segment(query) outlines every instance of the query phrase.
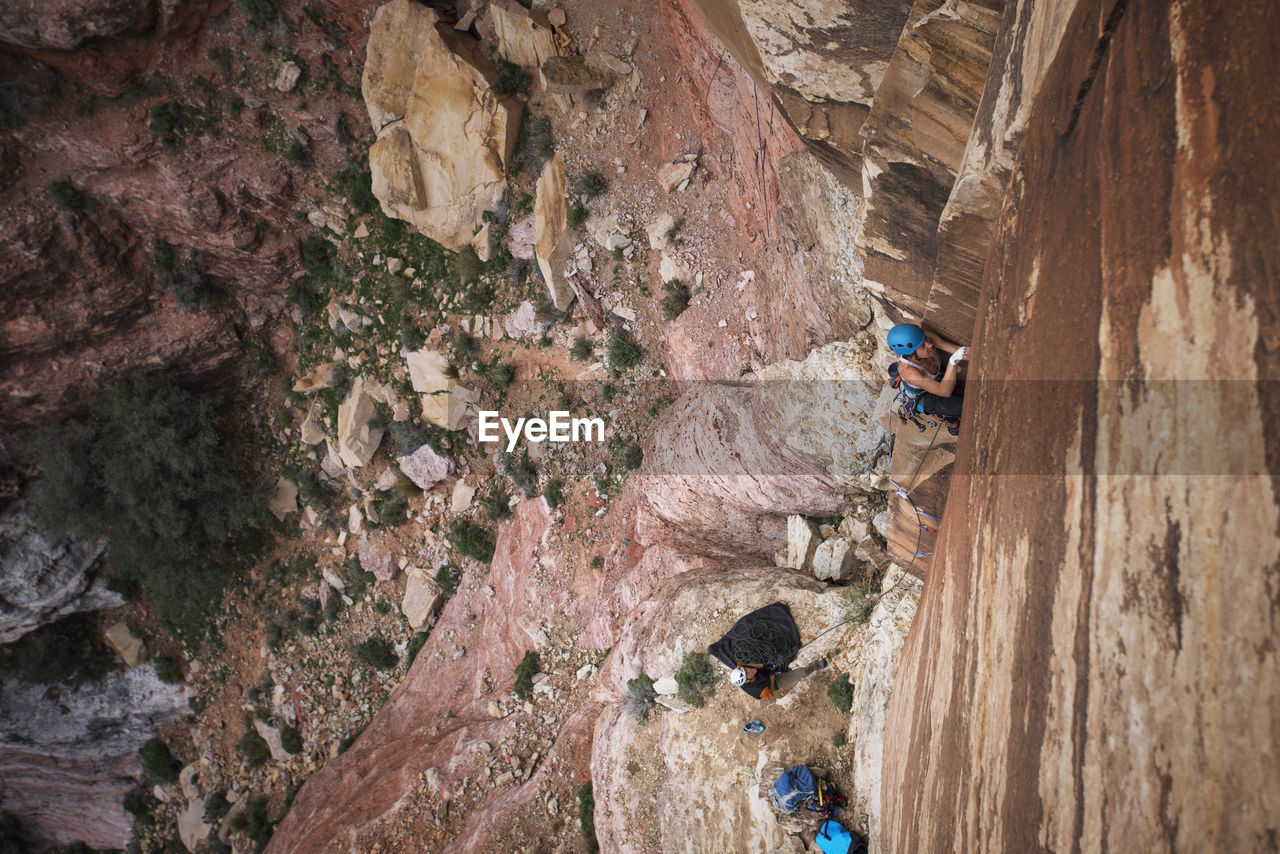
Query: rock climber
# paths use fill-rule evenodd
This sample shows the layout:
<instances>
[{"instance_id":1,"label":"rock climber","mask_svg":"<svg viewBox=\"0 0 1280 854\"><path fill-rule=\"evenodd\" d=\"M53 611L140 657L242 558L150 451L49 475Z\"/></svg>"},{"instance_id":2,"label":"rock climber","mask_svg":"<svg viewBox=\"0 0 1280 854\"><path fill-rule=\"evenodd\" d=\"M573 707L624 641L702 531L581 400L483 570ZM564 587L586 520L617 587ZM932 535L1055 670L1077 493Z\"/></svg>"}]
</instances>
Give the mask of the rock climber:
<instances>
[{"instance_id":1,"label":"rock climber","mask_svg":"<svg viewBox=\"0 0 1280 854\"><path fill-rule=\"evenodd\" d=\"M799 633L787 604L778 602L756 610L738 620L726 635L708 648L710 654L730 668L730 682L757 699L777 698L806 676L827 666L827 660L821 659L794 670L789 669L790 662L801 649Z\"/></svg>"},{"instance_id":2,"label":"rock climber","mask_svg":"<svg viewBox=\"0 0 1280 854\"><path fill-rule=\"evenodd\" d=\"M915 411L953 421L959 421L963 404L963 391L957 388L958 363L969 359L970 351L914 324L903 323L894 326L888 333L887 342L890 349L898 355L899 397L904 403L912 404ZM949 356L944 363L943 353Z\"/></svg>"},{"instance_id":3,"label":"rock climber","mask_svg":"<svg viewBox=\"0 0 1280 854\"><path fill-rule=\"evenodd\" d=\"M778 698L803 678L827 666L827 659L820 659L795 670L786 670L779 672L767 663L740 663L730 673L730 682L757 699L767 699Z\"/></svg>"}]
</instances>

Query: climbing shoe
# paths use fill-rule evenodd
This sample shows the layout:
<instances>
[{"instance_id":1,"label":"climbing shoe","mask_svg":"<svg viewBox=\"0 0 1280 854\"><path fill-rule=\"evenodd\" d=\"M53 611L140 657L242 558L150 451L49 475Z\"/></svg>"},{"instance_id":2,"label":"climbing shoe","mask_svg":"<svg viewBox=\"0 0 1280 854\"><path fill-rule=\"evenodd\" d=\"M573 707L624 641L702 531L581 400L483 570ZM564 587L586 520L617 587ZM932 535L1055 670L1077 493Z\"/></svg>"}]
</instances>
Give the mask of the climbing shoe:
<instances>
[{"instance_id":1,"label":"climbing shoe","mask_svg":"<svg viewBox=\"0 0 1280 854\"><path fill-rule=\"evenodd\" d=\"M960 426L958 421L952 421L948 420L943 422L951 436L958 436L959 434Z\"/></svg>"}]
</instances>

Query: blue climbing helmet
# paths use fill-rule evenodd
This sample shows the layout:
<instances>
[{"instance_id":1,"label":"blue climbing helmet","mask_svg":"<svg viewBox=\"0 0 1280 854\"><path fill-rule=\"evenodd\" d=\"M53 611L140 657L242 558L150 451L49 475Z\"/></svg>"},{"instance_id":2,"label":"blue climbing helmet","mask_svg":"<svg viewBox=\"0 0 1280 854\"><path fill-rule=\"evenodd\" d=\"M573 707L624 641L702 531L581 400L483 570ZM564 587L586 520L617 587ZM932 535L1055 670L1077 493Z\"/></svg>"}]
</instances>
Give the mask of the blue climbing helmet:
<instances>
[{"instance_id":1,"label":"blue climbing helmet","mask_svg":"<svg viewBox=\"0 0 1280 854\"><path fill-rule=\"evenodd\" d=\"M922 329L917 324L896 324L888 333L887 342L891 350L902 356L908 356L915 352L925 340L925 335Z\"/></svg>"}]
</instances>

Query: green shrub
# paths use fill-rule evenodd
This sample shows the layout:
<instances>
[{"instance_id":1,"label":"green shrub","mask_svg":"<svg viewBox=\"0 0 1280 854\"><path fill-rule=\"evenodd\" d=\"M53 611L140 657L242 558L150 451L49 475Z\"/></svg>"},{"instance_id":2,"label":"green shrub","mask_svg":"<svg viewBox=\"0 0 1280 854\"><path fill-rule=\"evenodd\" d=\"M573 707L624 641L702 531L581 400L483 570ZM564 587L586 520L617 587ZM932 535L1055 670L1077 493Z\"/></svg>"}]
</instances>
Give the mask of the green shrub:
<instances>
[{"instance_id":1,"label":"green shrub","mask_svg":"<svg viewBox=\"0 0 1280 854\"><path fill-rule=\"evenodd\" d=\"M495 62L497 73L497 77L493 87L498 94L503 96L526 95L531 85L531 78L528 72L518 64L502 58L497 58Z\"/></svg>"},{"instance_id":2,"label":"green shrub","mask_svg":"<svg viewBox=\"0 0 1280 854\"><path fill-rule=\"evenodd\" d=\"M354 602L363 597L368 587L376 582L376 577L370 572L363 570L358 555L351 555L347 563L347 575L345 592Z\"/></svg>"},{"instance_id":3,"label":"green shrub","mask_svg":"<svg viewBox=\"0 0 1280 854\"><path fill-rule=\"evenodd\" d=\"M508 388L514 380L516 373L516 368L513 364L499 362L497 354L489 363L481 366L480 374L490 385L496 391L502 391Z\"/></svg>"},{"instance_id":4,"label":"green shrub","mask_svg":"<svg viewBox=\"0 0 1280 854\"><path fill-rule=\"evenodd\" d=\"M689 289L678 280L674 280L664 286L665 294L661 302L664 317L668 320L674 320L687 309L691 297Z\"/></svg>"},{"instance_id":5,"label":"green shrub","mask_svg":"<svg viewBox=\"0 0 1280 854\"><path fill-rule=\"evenodd\" d=\"M407 662L410 666L429 638L429 632L418 631L414 634L410 641L406 651L406 656Z\"/></svg>"},{"instance_id":6,"label":"green shrub","mask_svg":"<svg viewBox=\"0 0 1280 854\"><path fill-rule=\"evenodd\" d=\"M146 788L138 787L131 790L125 794L123 801L123 808L133 816L137 824L144 827L152 825L155 820L154 813L160 802Z\"/></svg>"},{"instance_id":7,"label":"green shrub","mask_svg":"<svg viewBox=\"0 0 1280 854\"><path fill-rule=\"evenodd\" d=\"M210 308L217 293L217 285L206 276L202 254L193 251L189 252L185 261L179 261L173 247L162 238L153 236L149 242L148 257L150 266L155 276L156 285L171 292L186 311L204 311Z\"/></svg>"},{"instance_id":8,"label":"green shrub","mask_svg":"<svg viewBox=\"0 0 1280 854\"><path fill-rule=\"evenodd\" d=\"M516 487L520 489L526 498L530 498L537 494L537 469L530 457L527 450L522 450L518 455L507 453L503 454L504 469Z\"/></svg>"},{"instance_id":9,"label":"green shrub","mask_svg":"<svg viewBox=\"0 0 1280 854\"><path fill-rule=\"evenodd\" d=\"M510 511L509 503L511 497L500 481L485 495L478 500L478 504L486 517L491 521L497 521L509 515Z\"/></svg>"},{"instance_id":10,"label":"green shrub","mask_svg":"<svg viewBox=\"0 0 1280 854\"><path fill-rule=\"evenodd\" d=\"M333 282L335 275L336 247L320 234L311 234L300 243L299 248L300 260L304 269L311 278L317 282L326 283Z\"/></svg>"},{"instance_id":11,"label":"green shrub","mask_svg":"<svg viewBox=\"0 0 1280 854\"><path fill-rule=\"evenodd\" d=\"M182 666L180 660L173 656L162 654L153 658L153 663L157 676L161 681L171 684L178 684L183 682Z\"/></svg>"},{"instance_id":12,"label":"green shrub","mask_svg":"<svg viewBox=\"0 0 1280 854\"><path fill-rule=\"evenodd\" d=\"M302 748L302 742L300 734L297 728L292 726L285 726L280 730L281 744L284 750L289 753L295 755L301 752Z\"/></svg>"},{"instance_id":13,"label":"green shrub","mask_svg":"<svg viewBox=\"0 0 1280 854\"><path fill-rule=\"evenodd\" d=\"M563 481L559 478L551 478L547 480L544 490L543 496L547 503L549 508L554 510L563 504L565 499L563 488Z\"/></svg>"},{"instance_id":14,"label":"green shrub","mask_svg":"<svg viewBox=\"0 0 1280 854\"><path fill-rule=\"evenodd\" d=\"M229 536L242 527L250 512L241 482L214 425L217 408L213 400L183 391L168 381L145 378L124 385L94 403L84 423L63 425L45 436L36 449L43 476L33 491L38 517L45 529L73 532L89 540L110 532L107 558L122 574L142 582L162 620L189 621L215 604L230 567Z\"/></svg>"},{"instance_id":15,"label":"green shrub","mask_svg":"<svg viewBox=\"0 0 1280 854\"><path fill-rule=\"evenodd\" d=\"M226 790L221 789L213 792L205 799L203 818L205 822L212 825L218 822L227 815L231 808L232 804L226 797Z\"/></svg>"},{"instance_id":16,"label":"green shrub","mask_svg":"<svg viewBox=\"0 0 1280 854\"><path fill-rule=\"evenodd\" d=\"M434 578L436 584L445 595L451 597L456 593L461 577L461 573L449 566L445 565L440 567L437 571Z\"/></svg>"},{"instance_id":17,"label":"green shrub","mask_svg":"<svg viewBox=\"0 0 1280 854\"><path fill-rule=\"evenodd\" d=\"M139 755L142 761L143 772L149 781L156 784L164 784L176 781L183 764L174 757L165 743L157 738L152 738L139 749Z\"/></svg>"},{"instance_id":18,"label":"green shrub","mask_svg":"<svg viewBox=\"0 0 1280 854\"><path fill-rule=\"evenodd\" d=\"M240 5L252 25L260 30L267 30L276 20L279 13L277 0L240 0Z\"/></svg>"},{"instance_id":19,"label":"green shrub","mask_svg":"<svg viewBox=\"0 0 1280 854\"><path fill-rule=\"evenodd\" d=\"M84 194L73 186L69 180L63 179L49 184L47 189L55 204L61 209L72 214L79 215L87 210L88 200Z\"/></svg>"},{"instance_id":20,"label":"green shrub","mask_svg":"<svg viewBox=\"0 0 1280 854\"><path fill-rule=\"evenodd\" d=\"M680 698L695 708L702 708L708 698L714 695L717 681L715 669L708 655L704 653L691 651L685 654L681 667L675 675Z\"/></svg>"},{"instance_id":21,"label":"green shrub","mask_svg":"<svg viewBox=\"0 0 1280 854\"><path fill-rule=\"evenodd\" d=\"M842 676L830 684L827 691L827 695L841 712L847 714L851 712L853 697L853 686L847 676Z\"/></svg>"},{"instance_id":22,"label":"green shrub","mask_svg":"<svg viewBox=\"0 0 1280 854\"><path fill-rule=\"evenodd\" d=\"M171 154L176 152L187 129L188 119L184 106L176 101L167 101L152 106L149 112L149 129L159 140L164 151Z\"/></svg>"},{"instance_id":23,"label":"green shrub","mask_svg":"<svg viewBox=\"0 0 1280 854\"><path fill-rule=\"evenodd\" d=\"M593 354L594 349L591 341L587 337L578 336L575 340L570 350L570 357L577 361L587 361Z\"/></svg>"},{"instance_id":24,"label":"green shrub","mask_svg":"<svg viewBox=\"0 0 1280 854\"><path fill-rule=\"evenodd\" d=\"M30 632L5 648L0 648L0 669L7 675L32 684L49 684L65 682L76 684L95 680L105 675L113 666L115 657L102 640L98 625L89 614L73 615Z\"/></svg>"},{"instance_id":25,"label":"green shrub","mask_svg":"<svg viewBox=\"0 0 1280 854\"><path fill-rule=\"evenodd\" d=\"M634 470L639 469L643 461L643 451L641 446L637 443L627 443L622 452L622 464L625 469L630 470Z\"/></svg>"},{"instance_id":26,"label":"green shrub","mask_svg":"<svg viewBox=\"0 0 1280 854\"><path fill-rule=\"evenodd\" d=\"M654 688L654 680L643 671L636 678L628 680L626 684L627 689L626 704L641 724L645 723L657 699L657 694Z\"/></svg>"},{"instance_id":27,"label":"green shrub","mask_svg":"<svg viewBox=\"0 0 1280 854\"><path fill-rule=\"evenodd\" d=\"M529 112L525 111L522 117L521 129L513 159L522 171L527 170L532 173L540 173L547 160L554 154L555 146L552 123L548 117L533 118Z\"/></svg>"},{"instance_id":28,"label":"green shrub","mask_svg":"<svg viewBox=\"0 0 1280 854\"><path fill-rule=\"evenodd\" d=\"M355 653L360 660L378 670L388 670L396 666L399 660L389 644L378 635L375 635L355 646Z\"/></svg>"},{"instance_id":29,"label":"green shrub","mask_svg":"<svg viewBox=\"0 0 1280 854\"><path fill-rule=\"evenodd\" d=\"M464 519L452 521L450 528L450 539L457 550L462 554L483 563L488 563L492 561L496 547L496 537L490 529Z\"/></svg>"},{"instance_id":30,"label":"green shrub","mask_svg":"<svg viewBox=\"0 0 1280 854\"><path fill-rule=\"evenodd\" d=\"M270 749L266 741L254 728L249 728L237 744L237 748L246 759L251 767L259 767L267 762L271 757Z\"/></svg>"},{"instance_id":31,"label":"green shrub","mask_svg":"<svg viewBox=\"0 0 1280 854\"><path fill-rule=\"evenodd\" d=\"M583 203L579 200L575 200L568 209L567 216L567 222L569 227L576 228L581 226L586 222L590 215L589 211Z\"/></svg>"},{"instance_id":32,"label":"green shrub","mask_svg":"<svg viewBox=\"0 0 1280 854\"><path fill-rule=\"evenodd\" d=\"M243 832L261 849L265 846L272 836L275 824L269 818L267 797L255 797L248 801L244 812L238 814L231 820L231 831L236 832Z\"/></svg>"},{"instance_id":33,"label":"green shrub","mask_svg":"<svg viewBox=\"0 0 1280 854\"><path fill-rule=\"evenodd\" d=\"M842 748L847 745L847 735L842 731L835 733L832 737L832 746L837 749Z\"/></svg>"},{"instance_id":34,"label":"green shrub","mask_svg":"<svg viewBox=\"0 0 1280 854\"><path fill-rule=\"evenodd\" d=\"M569 182L571 192L587 200L593 199L603 193L608 188L608 181L599 173L592 171L585 171L571 175Z\"/></svg>"},{"instance_id":35,"label":"green shrub","mask_svg":"<svg viewBox=\"0 0 1280 854\"><path fill-rule=\"evenodd\" d=\"M642 347L632 338L624 332L614 331L609 336L606 347L606 352L610 368L615 372L627 370L639 364L644 354Z\"/></svg>"},{"instance_id":36,"label":"green shrub","mask_svg":"<svg viewBox=\"0 0 1280 854\"><path fill-rule=\"evenodd\" d=\"M521 661L514 670L515 680L513 686L513 692L516 698L522 700L526 699L533 687L532 679L540 670L540 660L537 652L531 650L526 652Z\"/></svg>"},{"instance_id":37,"label":"green shrub","mask_svg":"<svg viewBox=\"0 0 1280 854\"><path fill-rule=\"evenodd\" d=\"M585 843L591 854L597 854L599 847L594 820L594 806L593 783L589 781L577 791L577 797L580 825Z\"/></svg>"}]
</instances>

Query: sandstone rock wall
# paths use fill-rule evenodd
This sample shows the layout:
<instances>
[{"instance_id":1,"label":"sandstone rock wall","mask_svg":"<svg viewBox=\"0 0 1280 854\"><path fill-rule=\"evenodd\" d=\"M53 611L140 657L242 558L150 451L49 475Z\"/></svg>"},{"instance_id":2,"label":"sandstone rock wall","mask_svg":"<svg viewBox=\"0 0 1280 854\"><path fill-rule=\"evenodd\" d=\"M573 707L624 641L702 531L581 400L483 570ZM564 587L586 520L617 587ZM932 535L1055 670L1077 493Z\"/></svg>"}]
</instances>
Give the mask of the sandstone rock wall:
<instances>
[{"instance_id":1,"label":"sandstone rock wall","mask_svg":"<svg viewBox=\"0 0 1280 854\"><path fill-rule=\"evenodd\" d=\"M22 816L24 831L43 844L68 845L81 841L96 849L126 848L132 838L133 818L122 806L125 795L137 786L142 771L140 759L135 751L120 755L80 759L67 759L0 746L0 795L6 811Z\"/></svg>"},{"instance_id":2,"label":"sandstone rock wall","mask_svg":"<svg viewBox=\"0 0 1280 854\"><path fill-rule=\"evenodd\" d=\"M1032 14L1027 3L1006 18L1011 55L987 140L1017 127L999 113L1026 115L986 268L976 350L980 375L1026 380L1023 407L995 389L972 399L949 504L966 512L948 514L918 619L907 642L886 736L885 845L890 851L1259 850L1277 837L1274 714L1280 689L1275 651L1278 500L1274 472L1278 420L1269 382L1277 375L1277 299L1270 272L1280 261L1266 224L1277 221L1277 172L1271 167L1280 92L1270 74L1280 19L1270 4L1183 2L1164 5L1055 3ZM1025 86L1044 72L1037 94Z\"/></svg>"},{"instance_id":3,"label":"sandstone rock wall","mask_svg":"<svg viewBox=\"0 0 1280 854\"><path fill-rule=\"evenodd\" d=\"M189 711L186 688L159 681L152 665L144 664L76 687L64 686L31 685L15 679L7 680L0 689L0 746L32 751L67 759L97 759L134 752L155 734L157 727Z\"/></svg>"},{"instance_id":4,"label":"sandstone rock wall","mask_svg":"<svg viewBox=\"0 0 1280 854\"><path fill-rule=\"evenodd\" d=\"M105 542L87 543L68 536L47 538L38 531L27 502L16 501L0 514L0 644L10 643L40 626L72 613L113 607L122 603L121 598L95 581L93 571L105 548Z\"/></svg>"}]
</instances>

